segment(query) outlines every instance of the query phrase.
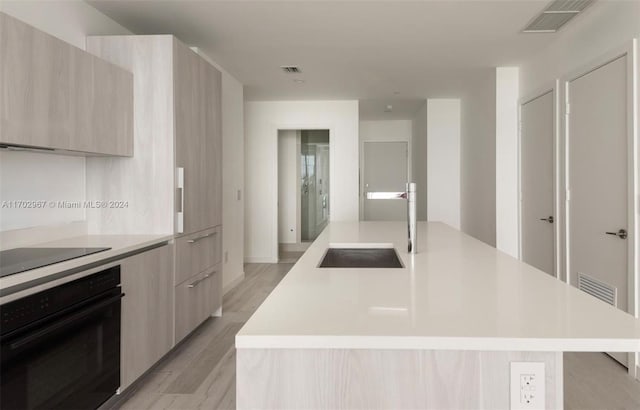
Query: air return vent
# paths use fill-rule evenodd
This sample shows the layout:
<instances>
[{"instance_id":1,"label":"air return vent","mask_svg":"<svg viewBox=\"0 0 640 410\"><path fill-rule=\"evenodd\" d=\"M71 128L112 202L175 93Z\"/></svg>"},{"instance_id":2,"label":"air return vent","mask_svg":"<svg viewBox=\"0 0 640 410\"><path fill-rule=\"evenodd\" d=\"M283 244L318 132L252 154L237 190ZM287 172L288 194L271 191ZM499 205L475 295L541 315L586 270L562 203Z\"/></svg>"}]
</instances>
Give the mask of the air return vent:
<instances>
[{"instance_id":1,"label":"air return vent","mask_svg":"<svg viewBox=\"0 0 640 410\"><path fill-rule=\"evenodd\" d=\"M583 273L578 273L578 288L583 291L617 308L617 288L595 279Z\"/></svg>"},{"instance_id":2,"label":"air return vent","mask_svg":"<svg viewBox=\"0 0 640 410\"><path fill-rule=\"evenodd\" d=\"M302 72L300 68L297 66L281 66L280 68L286 73L300 73Z\"/></svg>"},{"instance_id":3,"label":"air return vent","mask_svg":"<svg viewBox=\"0 0 640 410\"><path fill-rule=\"evenodd\" d=\"M526 33L553 33L558 30L593 2L593 0L555 0L540 14L531 21L523 31Z\"/></svg>"}]
</instances>

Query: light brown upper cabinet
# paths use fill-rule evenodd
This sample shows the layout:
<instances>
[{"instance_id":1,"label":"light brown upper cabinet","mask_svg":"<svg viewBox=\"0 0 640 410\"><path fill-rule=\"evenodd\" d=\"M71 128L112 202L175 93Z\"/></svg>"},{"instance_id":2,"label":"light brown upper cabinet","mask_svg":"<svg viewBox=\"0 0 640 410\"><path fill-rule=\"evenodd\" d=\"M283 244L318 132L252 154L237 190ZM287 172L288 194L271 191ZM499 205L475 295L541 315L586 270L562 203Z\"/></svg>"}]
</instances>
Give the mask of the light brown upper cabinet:
<instances>
[{"instance_id":1,"label":"light brown upper cabinet","mask_svg":"<svg viewBox=\"0 0 640 410\"><path fill-rule=\"evenodd\" d=\"M5 14L0 12L0 144L77 152L88 155L133 156L133 76L130 72L105 61Z\"/></svg>"}]
</instances>

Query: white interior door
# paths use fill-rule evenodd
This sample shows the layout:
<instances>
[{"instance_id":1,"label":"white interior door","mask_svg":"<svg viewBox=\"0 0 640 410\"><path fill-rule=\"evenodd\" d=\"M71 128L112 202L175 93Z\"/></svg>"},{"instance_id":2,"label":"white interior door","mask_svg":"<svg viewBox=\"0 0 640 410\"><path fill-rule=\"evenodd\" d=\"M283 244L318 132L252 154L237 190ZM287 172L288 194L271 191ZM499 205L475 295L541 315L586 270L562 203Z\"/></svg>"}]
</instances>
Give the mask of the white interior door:
<instances>
[{"instance_id":1,"label":"white interior door","mask_svg":"<svg viewBox=\"0 0 640 410\"><path fill-rule=\"evenodd\" d=\"M521 252L523 261L555 277L555 227L557 222L555 213L554 184L554 93L552 90L521 105L521 139L520 143L521 177Z\"/></svg>"},{"instance_id":2,"label":"white interior door","mask_svg":"<svg viewBox=\"0 0 640 410\"><path fill-rule=\"evenodd\" d=\"M628 177L629 173L628 150L627 94L629 89L627 82L627 57L623 56L568 83L568 148L569 172L568 177L569 199L569 271L571 284L578 286L579 275L586 274L603 285L614 289L616 294L616 307L628 312L628 245L629 241L620 230L629 231L628 214L629 199L628 190ZM627 366L627 354L611 354L620 362Z\"/></svg>"},{"instance_id":3,"label":"white interior door","mask_svg":"<svg viewBox=\"0 0 640 410\"><path fill-rule=\"evenodd\" d=\"M365 195L369 192L405 192L408 179L408 142L364 142L363 168L362 166L363 219L372 221L379 220L407 220L407 205L406 200L398 199L367 199Z\"/></svg>"}]
</instances>

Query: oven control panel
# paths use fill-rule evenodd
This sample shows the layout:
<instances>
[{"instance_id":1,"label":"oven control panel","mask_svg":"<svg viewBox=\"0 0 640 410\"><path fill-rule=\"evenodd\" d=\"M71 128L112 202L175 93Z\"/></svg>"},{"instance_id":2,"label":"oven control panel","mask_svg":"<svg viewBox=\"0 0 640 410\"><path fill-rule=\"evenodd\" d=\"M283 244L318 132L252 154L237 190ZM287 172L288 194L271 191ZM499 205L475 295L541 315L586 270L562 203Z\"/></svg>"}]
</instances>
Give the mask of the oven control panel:
<instances>
[{"instance_id":1,"label":"oven control panel","mask_svg":"<svg viewBox=\"0 0 640 410\"><path fill-rule=\"evenodd\" d=\"M120 266L115 266L105 270L14 301L5 304L0 306L0 323L1 335L4 336L26 325L35 324L51 315L61 314L96 299L100 298L102 294L120 285Z\"/></svg>"}]
</instances>

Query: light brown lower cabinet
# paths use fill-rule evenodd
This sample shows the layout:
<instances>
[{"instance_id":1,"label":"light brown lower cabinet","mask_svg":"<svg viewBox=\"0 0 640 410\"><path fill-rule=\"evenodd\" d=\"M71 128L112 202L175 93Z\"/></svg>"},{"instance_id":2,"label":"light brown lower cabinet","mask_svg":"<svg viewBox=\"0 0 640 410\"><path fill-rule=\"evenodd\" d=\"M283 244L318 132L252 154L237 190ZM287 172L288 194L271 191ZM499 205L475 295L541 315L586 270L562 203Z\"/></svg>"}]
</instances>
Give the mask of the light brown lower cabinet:
<instances>
[{"instance_id":1,"label":"light brown lower cabinet","mask_svg":"<svg viewBox=\"0 0 640 410\"><path fill-rule=\"evenodd\" d=\"M218 264L207 270L191 277L179 284L175 288L175 340L177 344L180 341L211 315L215 314L221 308L222 300L222 279L221 264Z\"/></svg>"},{"instance_id":2,"label":"light brown lower cabinet","mask_svg":"<svg viewBox=\"0 0 640 410\"><path fill-rule=\"evenodd\" d=\"M125 294L121 309L121 390L125 389L153 365L173 347L173 321L174 299L173 272L173 243L132 256L121 261L121 276L122 290Z\"/></svg>"}]
</instances>

